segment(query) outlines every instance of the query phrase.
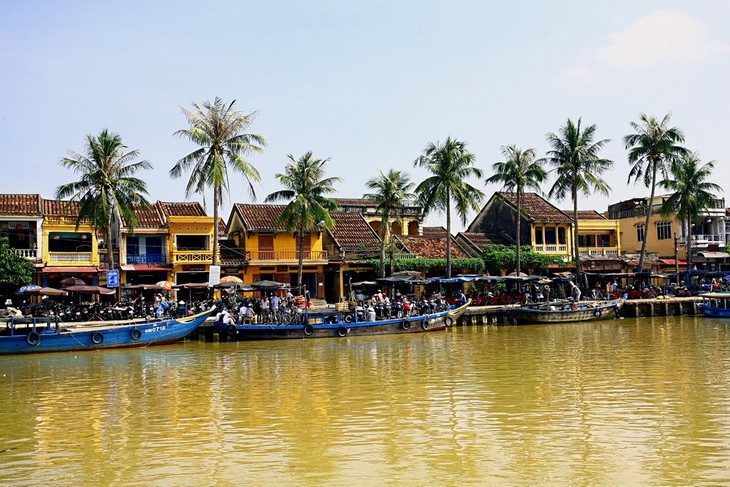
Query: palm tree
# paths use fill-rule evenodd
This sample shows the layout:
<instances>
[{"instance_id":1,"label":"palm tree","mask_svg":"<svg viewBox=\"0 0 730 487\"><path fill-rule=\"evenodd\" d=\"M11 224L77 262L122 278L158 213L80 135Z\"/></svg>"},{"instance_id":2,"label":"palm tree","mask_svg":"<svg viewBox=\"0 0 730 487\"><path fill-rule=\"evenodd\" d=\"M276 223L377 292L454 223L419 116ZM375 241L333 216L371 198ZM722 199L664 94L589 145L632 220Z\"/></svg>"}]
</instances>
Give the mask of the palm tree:
<instances>
[{"instance_id":1,"label":"palm tree","mask_svg":"<svg viewBox=\"0 0 730 487\"><path fill-rule=\"evenodd\" d=\"M677 157L686 154L687 150L678 144L684 142L684 134L676 127L669 127L670 114L665 115L661 121L642 113L640 117L640 123L631 122L630 126L637 132L624 137L625 148L629 151L628 156L628 161L632 166L628 178L629 183L633 178L634 182L642 181L645 187L650 188L650 195L647 203L642 244L639 263L639 273L643 271L647 243L648 231L657 181L657 173L661 171L663 176L667 175L671 162Z\"/></svg>"},{"instance_id":2,"label":"palm tree","mask_svg":"<svg viewBox=\"0 0 730 487\"><path fill-rule=\"evenodd\" d=\"M229 190L229 169L239 173L246 179L251 197L255 199L253 183L260 181L259 173L243 156L253 152L262 152L267 142L262 135L243 133L255 119L257 111L246 115L234 109L235 100L226 106L221 98L216 97L213 103L206 101L200 106L193 102L193 110L181 108L190 126L189 128L176 131L175 135L192 141L200 147L178 161L170 171L171 178L177 178L192 167L186 190L186 199L194 193L203 193L206 187L213 188L214 228L213 255L212 265L218 265L218 244L219 232L218 227L219 211L224 193Z\"/></svg>"},{"instance_id":3,"label":"palm tree","mask_svg":"<svg viewBox=\"0 0 730 487\"><path fill-rule=\"evenodd\" d=\"M466 142L448 137L443 143L429 143L421 155L414 162L414 167L425 167L432 175L419 184L415 190L420 204L425 214L435 211L440 212L445 211L446 215L447 234L446 247L446 271L447 277L451 277L451 204L454 203L457 215L461 218L462 224L466 225L466 216L470 210L479 211L485 193L465 182L467 178L473 176L479 178L483 177L482 170L474 166L475 156L467 150Z\"/></svg>"},{"instance_id":4,"label":"palm tree","mask_svg":"<svg viewBox=\"0 0 730 487\"><path fill-rule=\"evenodd\" d=\"M95 230L106 231L106 245L110 269L115 269L112 241L112 229L114 218L123 219L131 230L136 226L135 205L146 209L149 205L145 197L148 193L145 181L133 176L140 170L153 168L148 161L134 161L140 155L138 150L128 151L120 136L103 129L98 136L86 135L85 154L68 150L69 157L60 159L60 165L67 168L80 175L80 180L60 185L56 191L56 198L63 199L68 198L79 202L79 212L76 223L76 229L83 220L90 221Z\"/></svg>"},{"instance_id":5,"label":"palm tree","mask_svg":"<svg viewBox=\"0 0 730 487\"><path fill-rule=\"evenodd\" d=\"M297 286L301 291L302 285L303 264L304 256L304 239L305 233L317 227L325 226L331 230L334 226L334 221L329 213L338 209L337 203L325 196L335 192L333 184L342 180L338 177L325 178L325 166L329 159L316 159L310 150L297 160L292 155L288 155L290 162L286 165L284 173L275 175L283 187L288 188L270 194L266 197L265 202L271 202L285 200L290 201L281 214L278 220L277 225L291 232L296 230L298 242L298 263Z\"/></svg>"},{"instance_id":6,"label":"palm tree","mask_svg":"<svg viewBox=\"0 0 730 487\"><path fill-rule=\"evenodd\" d=\"M522 198L527 189L540 190L540 185L548 175L543 167L544 159L535 159L536 153L532 148L522 150L513 145L501 147L505 161L493 163L494 174L485 181L489 183L502 183L504 190L515 193L516 197L517 211L516 231L517 235L516 258L516 275L520 276L521 268L521 232Z\"/></svg>"},{"instance_id":7,"label":"palm tree","mask_svg":"<svg viewBox=\"0 0 730 487\"><path fill-rule=\"evenodd\" d=\"M580 117L576 123L568 119L565 126L561 128L558 134L553 133L547 134L547 140L552 148L547 154L547 159L556 174L556 180L549 192L549 196L562 200L569 196L573 202L572 231L573 255L576 267L576 282L581 283L578 241L578 233L579 229L577 204L579 195L590 196L594 191L605 195L609 195L610 187L600 176L612 168L613 164L611 160L599 157L598 152L611 140L605 139L594 141L596 125L591 125L582 130Z\"/></svg>"},{"instance_id":8,"label":"palm tree","mask_svg":"<svg viewBox=\"0 0 730 487\"><path fill-rule=\"evenodd\" d=\"M363 198L377 202L376 209L381 217L380 277L385 277L385 249L387 244L391 250L390 266L392 275L394 263L390 224L391 217L395 217L396 221L400 219L399 212L409 200L415 199L415 195L411 192L414 185L410 180L408 174L391 168L385 175L381 170L379 176L368 180L366 184L367 188L376 192L364 194Z\"/></svg>"},{"instance_id":9,"label":"palm tree","mask_svg":"<svg viewBox=\"0 0 730 487\"><path fill-rule=\"evenodd\" d=\"M716 199L713 192L721 192L722 188L718 185L708 181L714 166L714 161L702 164L699 155L695 153L688 153L673 160L670 166L669 176L658 183L664 189L671 191L671 195L664 202L661 209L662 215L667 216L675 212L686 230L687 254L687 270L691 269L692 264L691 253L691 226L700 219L703 213L712 206Z\"/></svg>"}]
</instances>

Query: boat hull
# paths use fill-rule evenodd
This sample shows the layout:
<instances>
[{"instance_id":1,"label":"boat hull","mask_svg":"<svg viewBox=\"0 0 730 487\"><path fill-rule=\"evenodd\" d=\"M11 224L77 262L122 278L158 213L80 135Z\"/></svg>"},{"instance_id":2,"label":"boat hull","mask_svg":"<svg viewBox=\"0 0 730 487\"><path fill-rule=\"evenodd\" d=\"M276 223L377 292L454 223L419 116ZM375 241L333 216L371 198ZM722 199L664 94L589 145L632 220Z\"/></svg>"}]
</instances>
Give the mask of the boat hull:
<instances>
[{"instance_id":1,"label":"boat hull","mask_svg":"<svg viewBox=\"0 0 730 487\"><path fill-rule=\"evenodd\" d=\"M171 319L114 325L105 325L101 323L90 326L82 326L63 323L37 323L22 325L11 323L0 334L0 354L20 354L50 352L97 350L110 348L143 347L175 343L193 332L209 317L213 309L202 313L181 319Z\"/></svg>"},{"instance_id":2,"label":"boat hull","mask_svg":"<svg viewBox=\"0 0 730 487\"><path fill-rule=\"evenodd\" d=\"M706 317L719 318L730 318L730 293L724 292L716 292L712 293L704 293L699 296L704 300L697 305Z\"/></svg>"},{"instance_id":3,"label":"boat hull","mask_svg":"<svg viewBox=\"0 0 730 487\"><path fill-rule=\"evenodd\" d=\"M620 309L624 300L615 300L605 304L591 305L592 306L585 305L575 308L565 305L561 307L555 305L539 307L521 307L510 311L510 317L512 322L516 324L539 324L579 322L604 320L616 318L620 316Z\"/></svg>"},{"instance_id":4,"label":"boat hull","mask_svg":"<svg viewBox=\"0 0 730 487\"><path fill-rule=\"evenodd\" d=\"M274 324L247 324L225 325L221 323L215 323L215 327L225 333L229 340L263 340L286 339L327 338L342 338L350 336L365 336L430 332L443 330L455 322L467 306L455 309L426 315L404 318L379 320L370 322L344 322L339 315L329 315L329 321L325 315L310 314L308 324L292 324L288 325Z\"/></svg>"}]
</instances>

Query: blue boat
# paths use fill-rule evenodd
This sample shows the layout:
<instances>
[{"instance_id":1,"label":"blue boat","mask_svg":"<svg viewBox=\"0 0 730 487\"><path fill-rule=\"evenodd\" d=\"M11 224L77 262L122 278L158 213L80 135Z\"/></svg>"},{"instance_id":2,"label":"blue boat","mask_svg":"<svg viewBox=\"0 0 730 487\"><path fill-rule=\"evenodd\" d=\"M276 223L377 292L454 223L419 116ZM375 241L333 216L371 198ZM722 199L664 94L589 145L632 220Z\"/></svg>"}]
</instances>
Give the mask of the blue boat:
<instances>
[{"instance_id":1,"label":"blue boat","mask_svg":"<svg viewBox=\"0 0 730 487\"><path fill-rule=\"evenodd\" d=\"M130 347L143 347L175 343L194 331L213 313L215 308L198 314L182 318L174 318L112 324L107 322L81 323L67 323L45 319L19 319L9 318L0 332L0 354L16 354L69 351L80 351Z\"/></svg>"},{"instance_id":2,"label":"blue boat","mask_svg":"<svg viewBox=\"0 0 730 487\"><path fill-rule=\"evenodd\" d=\"M227 324L215 321L214 326L221 331L222 336L226 336L230 340L257 340L311 338L342 338L350 336L362 336L429 332L443 330L452 325L466 309L469 303L460 307L425 315L394 318L371 321L360 321L347 319L353 315L338 313L304 313L300 322L291 324Z\"/></svg>"},{"instance_id":3,"label":"blue boat","mask_svg":"<svg viewBox=\"0 0 730 487\"><path fill-rule=\"evenodd\" d=\"M707 317L722 318L730 318L730 292L712 292L699 294L703 301L697 305Z\"/></svg>"}]
</instances>

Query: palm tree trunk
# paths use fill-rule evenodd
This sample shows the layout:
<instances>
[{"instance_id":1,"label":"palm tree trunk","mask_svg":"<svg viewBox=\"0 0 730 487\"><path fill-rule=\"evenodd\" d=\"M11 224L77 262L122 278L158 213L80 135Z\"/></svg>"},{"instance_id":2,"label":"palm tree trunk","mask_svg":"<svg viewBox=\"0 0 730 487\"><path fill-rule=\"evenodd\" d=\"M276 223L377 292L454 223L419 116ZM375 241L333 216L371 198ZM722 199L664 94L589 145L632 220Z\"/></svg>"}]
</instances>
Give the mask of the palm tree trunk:
<instances>
[{"instance_id":1,"label":"palm tree trunk","mask_svg":"<svg viewBox=\"0 0 730 487\"><path fill-rule=\"evenodd\" d=\"M687 227L687 240L686 238L687 246L687 254L686 258L688 275L689 279L689 283L691 284L692 255L692 236L691 231L692 227L691 220L687 219L686 223Z\"/></svg>"},{"instance_id":2,"label":"palm tree trunk","mask_svg":"<svg viewBox=\"0 0 730 487\"><path fill-rule=\"evenodd\" d=\"M573 202L573 214L572 239L574 259L576 268L576 282L579 286L582 284L581 277L580 255L578 245L578 226L577 189L574 185L572 192Z\"/></svg>"},{"instance_id":3,"label":"palm tree trunk","mask_svg":"<svg viewBox=\"0 0 730 487\"><path fill-rule=\"evenodd\" d=\"M300 226L298 232L299 249L298 250L298 261L297 284L299 289L302 294L304 292L302 287L303 279L303 270L304 250L303 246L304 240L304 230L302 226Z\"/></svg>"},{"instance_id":4,"label":"palm tree trunk","mask_svg":"<svg viewBox=\"0 0 730 487\"><path fill-rule=\"evenodd\" d=\"M389 216L385 214L382 221L383 227L382 257L381 258L381 277L385 277L385 250L386 242L389 246L392 242L390 240L390 231ZM391 251L391 261L390 265L392 274L392 248Z\"/></svg>"},{"instance_id":5,"label":"palm tree trunk","mask_svg":"<svg viewBox=\"0 0 730 487\"><path fill-rule=\"evenodd\" d=\"M646 212L642 244L638 269L639 273L643 272L648 236L649 226L656 184L656 174L657 170L656 163L652 163L652 182L649 200L646 206Z\"/></svg>"},{"instance_id":6,"label":"palm tree trunk","mask_svg":"<svg viewBox=\"0 0 730 487\"><path fill-rule=\"evenodd\" d=\"M517 234L516 251L516 276L520 277L521 267L521 197L522 195L520 191L518 191L516 196L517 204L516 229Z\"/></svg>"},{"instance_id":7,"label":"palm tree trunk","mask_svg":"<svg viewBox=\"0 0 730 487\"><path fill-rule=\"evenodd\" d=\"M212 265L218 265L218 245L219 231L218 226L219 210L219 206L218 193L221 188L214 188L213 193L213 202L214 206L213 213L213 226L214 230L213 237L212 253L213 251L212 260Z\"/></svg>"},{"instance_id":8,"label":"palm tree trunk","mask_svg":"<svg viewBox=\"0 0 730 487\"><path fill-rule=\"evenodd\" d=\"M451 277L451 238L450 240L451 232L451 221L450 198L450 193L447 188L446 195L446 208L447 224L446 247L446 277L449 278Z\"/></svg>"},{"instance_id":9,"label":"palm tree trunk","mask_svg":"<svg viewBox=\"0 0 730 487\"><path fill-rule=\"evenodd\" d=\"M112 225L110 221L107 225L107 230L106 234L107 242L107 253L108 259L109 269L115 269L115 263L113 250L112 237Z\"/></svg>"}]
</instances>

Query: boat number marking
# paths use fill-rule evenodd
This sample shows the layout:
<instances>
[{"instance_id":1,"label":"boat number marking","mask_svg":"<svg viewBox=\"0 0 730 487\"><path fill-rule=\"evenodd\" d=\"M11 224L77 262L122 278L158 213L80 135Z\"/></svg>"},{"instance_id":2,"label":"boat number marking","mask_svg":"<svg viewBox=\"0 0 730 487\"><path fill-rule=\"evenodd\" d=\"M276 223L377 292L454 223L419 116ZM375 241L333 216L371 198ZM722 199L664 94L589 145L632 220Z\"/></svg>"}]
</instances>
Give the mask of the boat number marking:
<instances>
[{"instance_id":1,"label":"boat number marking","mask_svg":"<svg viewBox=\"0 0 730 487\"><path fill-rule=\"evenodd\" d=\"M156 327L149 328L145 330L144 329L145 333L153 332L157 332L164 331L166 328L166 326L154 326Z\"/></svg>"}]
</instances>

